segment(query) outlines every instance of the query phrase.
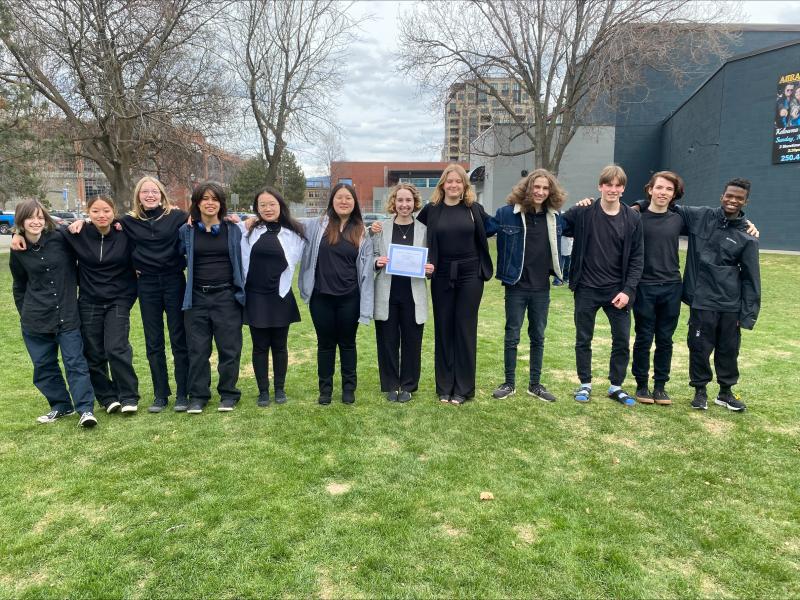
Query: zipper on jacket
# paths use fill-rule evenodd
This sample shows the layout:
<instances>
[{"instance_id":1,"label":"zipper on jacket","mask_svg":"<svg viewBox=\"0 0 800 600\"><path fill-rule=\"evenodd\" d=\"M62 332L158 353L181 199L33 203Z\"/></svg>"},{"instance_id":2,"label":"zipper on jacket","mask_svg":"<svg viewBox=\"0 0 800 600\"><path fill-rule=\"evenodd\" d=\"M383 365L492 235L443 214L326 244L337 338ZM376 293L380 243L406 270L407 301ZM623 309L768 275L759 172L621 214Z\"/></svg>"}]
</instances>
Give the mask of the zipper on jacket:
<instances>
[{"instance_id":1,"label":"zipper on jacket","mask_svg":"<svg viewBox=\"0 0 800 600\"><path fill-rule=\"evenodd\" d=\"M99 262L101 262L102 264L103 258L103 250L105 234L101 234L100 254L100 257Z\"/></svg>"}]
</instances>

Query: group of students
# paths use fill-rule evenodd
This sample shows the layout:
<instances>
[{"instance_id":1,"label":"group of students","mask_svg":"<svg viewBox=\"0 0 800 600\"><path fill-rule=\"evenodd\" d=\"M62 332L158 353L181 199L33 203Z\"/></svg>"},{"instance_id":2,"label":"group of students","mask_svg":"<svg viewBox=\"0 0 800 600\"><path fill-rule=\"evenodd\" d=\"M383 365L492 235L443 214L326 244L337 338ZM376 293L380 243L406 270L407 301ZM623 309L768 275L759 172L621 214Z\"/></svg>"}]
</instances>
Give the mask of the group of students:
<instances>
[{"instance_id":1,"label":"group of students","mask_svg":"<svg viewBox=\"0 0 800 600\"><path fill-rule=\"evenodd\" d=\"M608 396L624 404L671 402L666 390L681 299L692 307L689 324L690 384L696 389L692 407L705 410L712 352L720 388L716 403L738 412L746 407L731 390L738 378L737 362L741 327L753 328L760 304L757 231L743 218L750 182L737 178L726 184L719 208L678 206L684 183L672 172L655 173L646 188L647 199L629 207L619 202L626 184L626 173L615 164L604 169L599 178L600 197L559 213L566 196L554 175L540 168L523 177L493 217L484 212L462 166L451 164L445 170L425 207L413 185L400 183L391 190L387 210L393 217L365 228L354 187L341 182L332 188L325 213L320 218L294 219L279 191L265 187L253 197L254 217L243 222L228 216L225 189L213 182L203 182L193 191L189 213L172 206L160 181L145 176L136 184L131 211L117 220L113 200L100 196L89 201L89 219L58 229L38 200L23 201L16 209L18 228L10 258L14 297L21 319L23 337L34 367L34 383L50 403L50 411L37 420L46 424L78 411L80 426L95 426L94 399L108 412L136 413L140 394L129 341L130 311L138 296L154 393L149 412L164 411L171 395L166 362L163 317L166 313L176 386L175 411L199 415L210 401L212 342L217 348L219 411L233 411L242 394L237 387L242 345L242 323L249 325L259 406L286 402L289 327L301 318L291 285L299 263L298 287L317 332L318 404L331 404L338 347L343 403L354 403L357 384L357 327L375 319L381 390L391 402L408 402L419 386L423 332L428 313L426 280L387 273L389 245L426 246L434 318L436 394L441 402L459 406L475 396L478 312L485 282L495 275L487 239L497 234L497 277L505 288L504 382L493 391L495 399L516 393L516 360L522 324L527 313L530 354L528 394L550 402L557 400L542 382L544 339L550 300L550 276L563 277L558 233L573 239L569 285L575 296L576 362L580 384L573 399L588 403L592 393L592 342L596 313L601 307L610 321L612 336ZM632 371L637 383L635 399L621 388L629 365L630 307L636 321ZM689 235L686 273L682 283L678 264L678 236ZM655 338L653 389L649 388L650 350ZM60 349L68 384L67 390L57 359ZM269 353L273 364L272 390L268 374Z\"/></svg>"}]
</instances>

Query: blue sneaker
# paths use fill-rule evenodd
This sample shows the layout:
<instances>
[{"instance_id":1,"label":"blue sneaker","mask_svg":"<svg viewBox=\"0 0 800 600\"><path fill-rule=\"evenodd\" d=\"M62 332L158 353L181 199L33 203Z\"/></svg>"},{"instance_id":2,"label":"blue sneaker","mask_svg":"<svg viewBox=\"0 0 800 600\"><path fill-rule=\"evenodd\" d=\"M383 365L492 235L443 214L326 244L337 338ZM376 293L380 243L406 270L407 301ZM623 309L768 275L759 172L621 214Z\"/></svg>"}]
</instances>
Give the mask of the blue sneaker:
<instances>
[{"instance_id":1,"label":"blue sneaker","mask_svg":"<svg viewBox=\"0 0 800 600\"><path fill-rule=\"evenodd\" d=\"M613 391L609 391L608 397L619 402L625 406L633 406L636 404L636 400L628 394L622 389L620 389Z\"/></svg>"},{"instance_id":2,"label":"blue sneaker","mask_svg":"<svg viewBox=\"0 0 800 600\"><path fill-rule=\"evenodd\" d=\"M591 388L582 384L574 393L574 398L576 402L583 403L589 403L591 396Z\"/></svg>"}]
</instances>

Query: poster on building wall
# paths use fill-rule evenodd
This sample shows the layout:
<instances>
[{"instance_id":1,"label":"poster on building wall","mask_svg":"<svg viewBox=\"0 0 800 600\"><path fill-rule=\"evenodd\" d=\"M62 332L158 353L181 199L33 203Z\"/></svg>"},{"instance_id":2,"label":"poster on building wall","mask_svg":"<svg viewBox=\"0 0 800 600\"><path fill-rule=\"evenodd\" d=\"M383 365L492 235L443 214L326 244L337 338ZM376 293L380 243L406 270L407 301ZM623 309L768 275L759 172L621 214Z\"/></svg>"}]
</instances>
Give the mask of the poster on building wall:
<instances>
[{"instance_id":1,"label":"poster on building wall","mask_svg":"<svg viewBox=\"0 0 800 600\"><path fill-rule=\"evenodd\" d=\"M776 102L773 145L773 164L790 163L800 163L800 72L783 74L779 79Z\"/></svg>"}]
</instances>

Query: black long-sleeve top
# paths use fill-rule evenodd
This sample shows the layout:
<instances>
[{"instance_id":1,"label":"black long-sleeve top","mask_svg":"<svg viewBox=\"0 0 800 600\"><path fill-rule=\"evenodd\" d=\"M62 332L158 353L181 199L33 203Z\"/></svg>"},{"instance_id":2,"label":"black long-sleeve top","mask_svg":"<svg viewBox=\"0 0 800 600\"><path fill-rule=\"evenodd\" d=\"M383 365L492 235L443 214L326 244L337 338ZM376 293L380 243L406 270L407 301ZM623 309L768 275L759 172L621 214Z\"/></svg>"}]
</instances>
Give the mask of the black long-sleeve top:
<instances>
[{"instance_id":1,"label":"black long-sleeve top","mask_svg":"<svg viewBox=\"0 0 800 600\"><path fill-rule=\"evenodd\" d=\"M13 280L12 288L16 306L21 318L22 329L28 333L39 334L53 334L80 328L80 323L77 300L77 285L76 262L73 252L63 236L69 234L58 230L43 233L37 243L28 243L25 251L11 251L9 262Z\"/></svg>"},{"instance_id":2,"label":"black long-sleeve top","mask_svg":"<svg viewBox=\"0 0 800 600\"><path fill-rule=\"evenodd\" d=\"M148 274L157 274L182 271L186 265L185 257L180 253L178 230L187 220L189 215L185 211L174 208L167 214L161 207L149 211L145 211L146 219L138 219L126 214L122 219L123 229L134 243L134 247L132 255L134 268L141 273Z\"/></svg>"},{"instance_id":3,"label":"black long-sleeve top","mask_svg":"<svg viewBox=\"0 0 800 600\"><path fill-rule=\"evenodd\" d=\"M93 224L87 222L78 235L64 232L63 237L73 250L78 260L79 288L80 298L94 304L121 304L130 308L136 299L137 285L132 263L132 243L124 232L118 231L112 226L108 234L103 235Z\"/></svg>"}]
</instances>

